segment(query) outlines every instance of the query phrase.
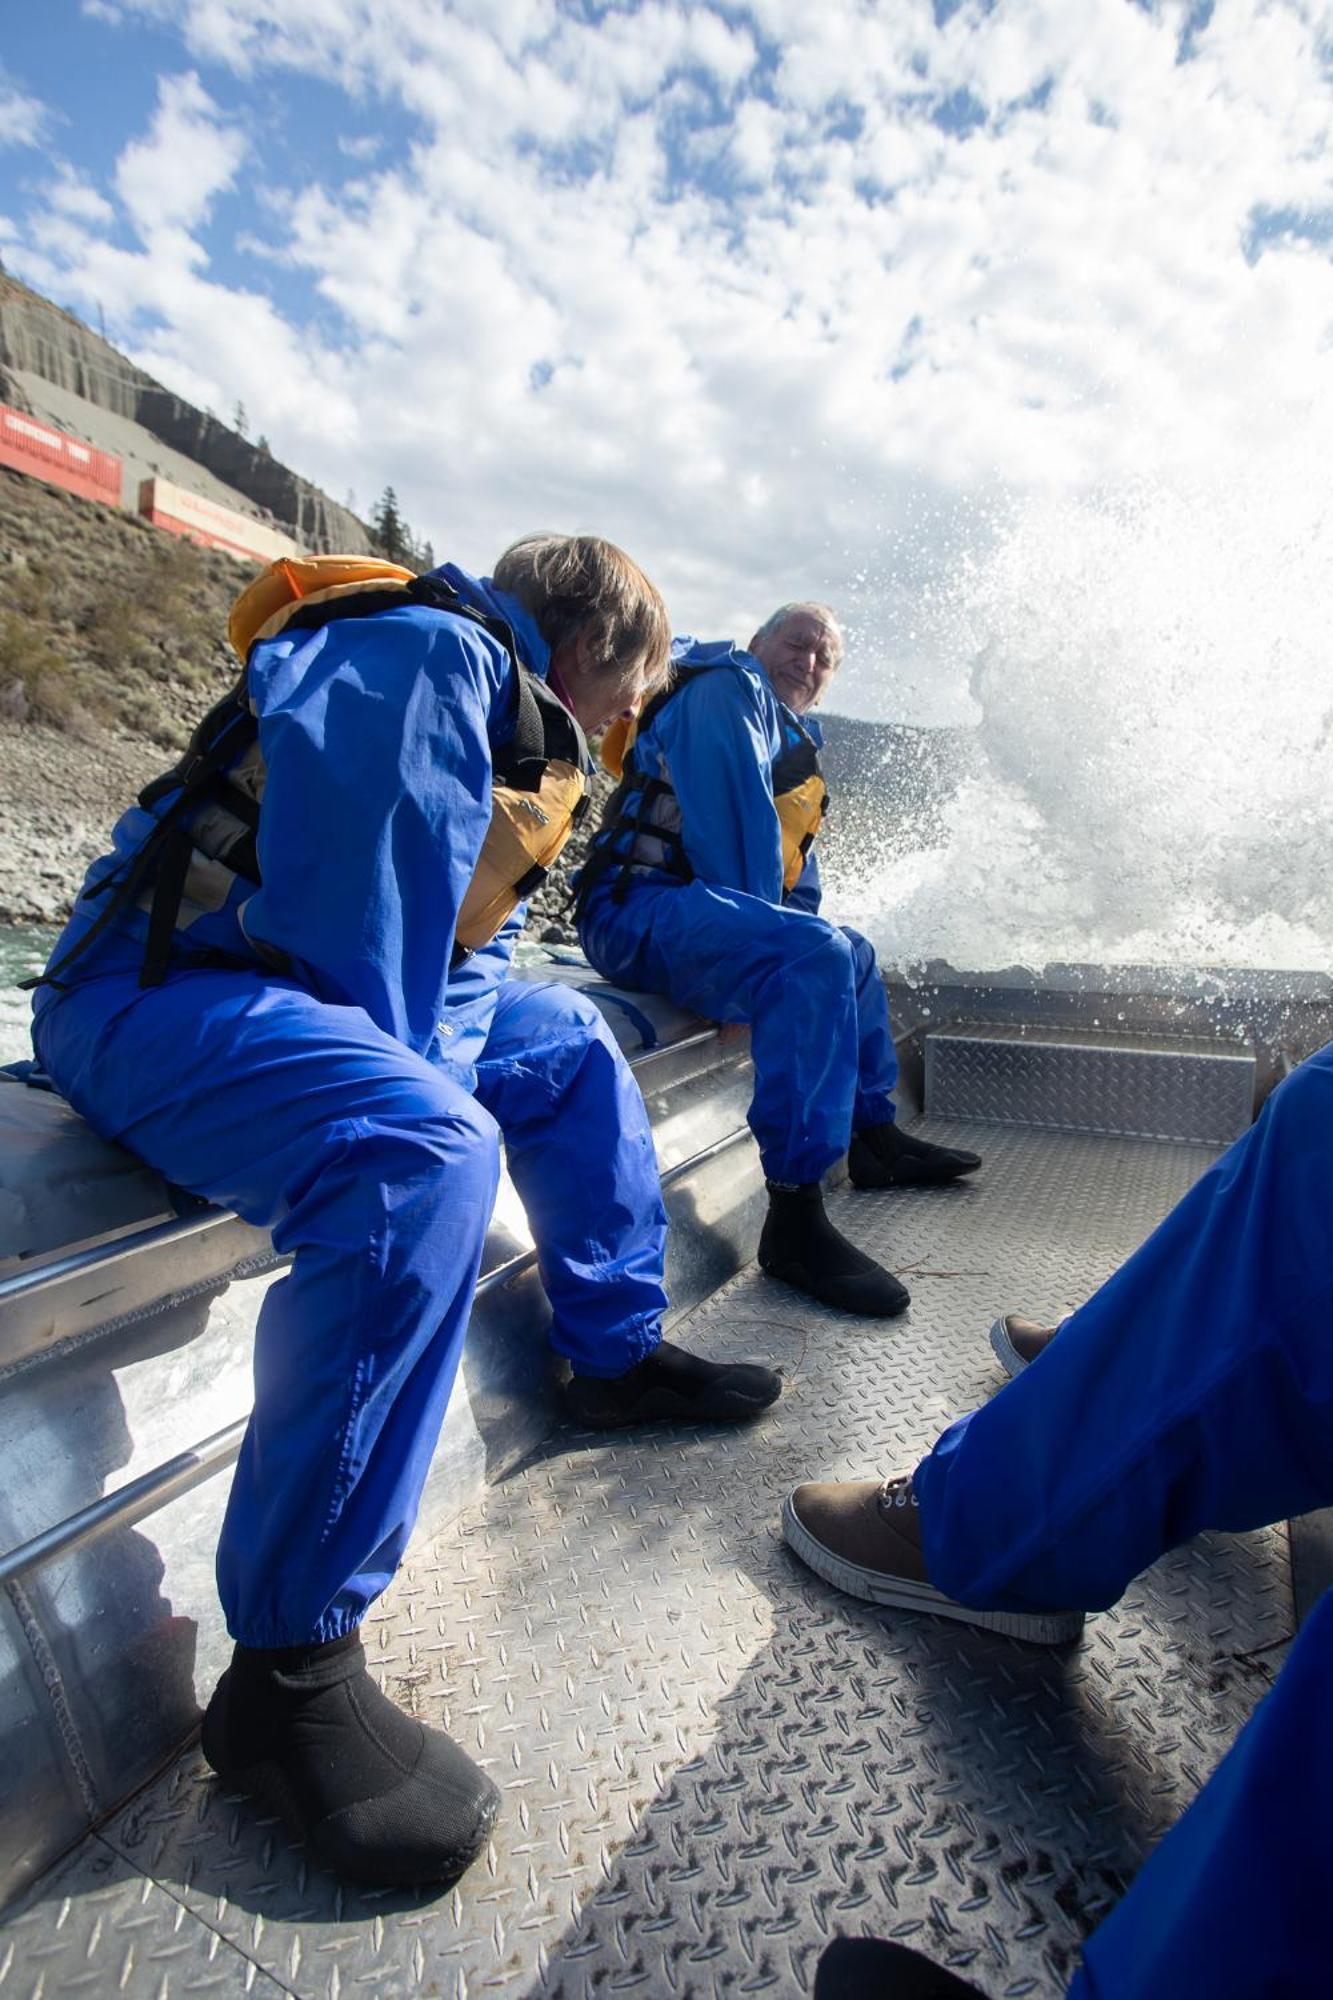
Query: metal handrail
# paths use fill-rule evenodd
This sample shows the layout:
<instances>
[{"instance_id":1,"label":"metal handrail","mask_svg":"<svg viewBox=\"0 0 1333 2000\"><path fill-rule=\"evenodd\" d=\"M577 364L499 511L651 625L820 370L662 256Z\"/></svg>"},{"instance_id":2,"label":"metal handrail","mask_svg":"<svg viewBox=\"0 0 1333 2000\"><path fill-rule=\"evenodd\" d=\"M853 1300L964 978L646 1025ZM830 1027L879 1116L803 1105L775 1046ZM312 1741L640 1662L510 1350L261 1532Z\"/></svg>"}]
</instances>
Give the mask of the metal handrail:
<instances>
[{"instance_id":1,"label":"metal handrail","mask_svg":"<svg viewBox=\"0 0 1333 2000\"><path fill-rule=\"evenodd\" d=\"M241 1221L234 1211L210 1206L189 1215L131 1230L112 1239L18 1271L0 1280L0 1309L9 1301L26 1299L92 1271L109 1273L120 1263L150 1250L170 1249L215 1235L222 1227Z\"/></svg>"},{"instance_id":2,"label":"metal handrail","mask_svg":"<svg viewBox=\"0 0 1333 2000\"><path fill-rule=\"evenodd\" d=\"M249 1421L247 1415L182 1453L75 1512L67 1518L0 1555L0 1587L92 1539L112 1525L128 1527L197 1486L236 1459ZM660 1182L664 1191L751 1135L743 1125L663 1172ZM537 1265L537 1251L533 1248L521 1251L487 1273L477 1284L473 1302Z\"/></svg>"},{"instance_id":3,"label":"metal handrail","mask_svg":"<svg viewBox=\"0 0 1333 2000\"><path fill-rule=\"evenodd\" d=\"M0 1278L0 1310L8 1300L34 1295L42 1288L98 1268L109 1268L124 1258L147 1249L172 1247L214 1231L222 1224L238 1220L234 1211L209 1205L188 1216L129 1230L110 1241L85 1248ZM699 1032L654 1049L641 1052L630 1060L630 1067L637 1073L719 1041L719 1028L709 1026Z\"/></svg>"},{"instance_id":4,"label":"metal handrail","mask_svg":"<svg viewBox=\"0 0 1333 2000\"><path fill-rule=\"evenodd\" d=\"M0 1346L0 1376L25 1366L66 1339L108 1336L168 1306L179 1304L237 1278L261 1275L286 1261L271 1249L266 1231L244 1222L234 1211L209 1206L190 1215L133 1228L103 1242L40 1261L0 1279L0 1328L7 1316L20 1321L19 1334L7 1352ZM649 1085L655 1068L678 1063L721 1041L720 1029L710 1024L674 1042L637 1054L629 1062L637 1077ZM182 1251L193 1251L199 1262L179 1283L151 1279L154 1265L179 1261ZM56 1326L62 1294L79 1293L68 1305L66 1323ZM123 1284L123 1298L116 1310L106 1311L106 1303ZM142 1281L136 1288L131 1279L143 1258ZM90 1281L99 1288L87 1296Z\"/></svg>"}]
</instances>

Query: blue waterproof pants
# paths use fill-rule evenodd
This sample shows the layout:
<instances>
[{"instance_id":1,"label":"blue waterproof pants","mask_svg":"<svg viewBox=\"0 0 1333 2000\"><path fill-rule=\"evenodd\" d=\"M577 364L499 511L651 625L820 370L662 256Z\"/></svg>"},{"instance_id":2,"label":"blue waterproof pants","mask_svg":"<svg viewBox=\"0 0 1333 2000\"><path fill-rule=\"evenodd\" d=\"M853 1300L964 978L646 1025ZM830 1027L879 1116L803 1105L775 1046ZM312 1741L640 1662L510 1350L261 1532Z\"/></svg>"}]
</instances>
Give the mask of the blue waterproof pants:
<instances>
[{"instance_id":1,"label":"blue waterproof pants","mask_svg":"<svg viewBox=\"0 0 1333 2000\"><path fill-rule=\"evenodd\" d=\"M581 920L580 937L590 961L610 980L657 993L714 1021L748 1023L756 1078L749 1119L768 1179L799 1184L815 1181L845 1153L853 1130L893 1120L897 1065L886 995L870 943L853 931L840 929L819 916L697 881L674 887L632 881L622 900L608 887L593 894Z\"/></svg>"},{"instance_id":2,"label":"blue waterproof pants","mask_svg":"<svg viewBox=\"0 0 1333 2000\"><path fill-rule=\"evenodd\" d=\"M1303 2000L1330 1989L1328 1910L1333 1859L1333 1597L1330 1590L1310 1614L1277 1681L1188 1811L1147 1860L1127 1894L1087 1942L1082 1970L1070 1986L1070 2000L1160 2000L1160 1996L1193 1994L1207 2000Z\"/></svg>"},{"instance_id":3,"label":"blue waterproof pants","mask_svg":"<svg viewBox=\"0 0 1333 2000\"><path fill-rule=\"evenodd\" d=\"M1248 1530L1333 1502L1333 1047L1303 1063L1271 1096L1260 1119L1205 1175L1122 1269L1068 1320L1043 1356L987 1405L947 1431L915 1473L928 1571L936 1586L970 1604L1010 1609L1105 1608L1163 1552L1205 1529ZM1205 1791L1148 1863L1122 1904L1092 1940L1074 1993L1102 2000L1141 2000L1191 1987L1215 2000L1322 1991L1328 1964L1325 1905L1333 1868L1333 1606L1326 1599L1311 1619L1279 1681Z\"/></svg>"},{"instance_id":4,"label":"blue waterproof pants","mask_svg":"<svg viewBox=\"0 0 1333 2000\"><path fill-rule=\"evenodd\" d=\"M173 1181L268 1228L293 1267L268 1290L256 1329L254 1410L237 1466L218 1550L218 1588L233 1638L267 1648L332 1639L355 1627L394 1573L410 1533L458 1362L498 1177L500 1132L511 1140L511 1174L530 1211L555 1314L554 1343L585 1373L622 1373L658 1342L664 1221L645 1112L622 1057L591 1004L558 988L502 987L473 1098L451 1075L378 1030L361 1009L326 1005L294 983L243 972L187 971L143 992L128 973L92 979L42 1006L33 1034L39 1056L60 1089L103 1135L121 1141Z\"/></svg>"},{"instance_id":5,"label":"blue waterproof pants","mask_svg":"<svg viewBox=\"0 0 1333 2000\"><path fill-rule=\"evenodd\" d=\"M551 1344L582 1375L607 1378L623 1373L656 1347L667 1299L662 1279L667 1225L650 1125L640 1088L599 1008L583 994L562 985L507 980L499 986L482 1056L476 1063L475 1097L497 1121L503 1139L506 1165L532 1228L542 1280L552 1311Z\"/></svg>"}]
</instances>

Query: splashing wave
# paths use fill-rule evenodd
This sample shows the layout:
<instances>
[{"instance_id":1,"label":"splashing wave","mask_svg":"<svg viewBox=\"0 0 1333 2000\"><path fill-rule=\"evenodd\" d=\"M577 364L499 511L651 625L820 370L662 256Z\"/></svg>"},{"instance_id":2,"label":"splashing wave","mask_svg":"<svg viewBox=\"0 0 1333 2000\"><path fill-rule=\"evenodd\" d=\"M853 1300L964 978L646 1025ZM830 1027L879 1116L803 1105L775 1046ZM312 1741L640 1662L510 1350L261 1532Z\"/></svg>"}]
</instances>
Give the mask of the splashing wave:
<instances>
[{"instance_id":1,"label":"splashing wave","mask_svg":"<svg viewBox=\"0 0 1333 2000\"><path fill-rule=\"evenodd\" d=\"M866 841L848 843L829 880L838 915L866 929L889 964L943 958L970 970L1057 960L1327 969L1333 957L1333 504L1314 450L1227 489L1182 491L1148 484L1074 505L1034 502L1021 507L987 553L964 565L942 608L938 642L971 664L971 691L980 716L968 770L936 815L932 844L865 866Z\"/></svg>"}]
</instances>

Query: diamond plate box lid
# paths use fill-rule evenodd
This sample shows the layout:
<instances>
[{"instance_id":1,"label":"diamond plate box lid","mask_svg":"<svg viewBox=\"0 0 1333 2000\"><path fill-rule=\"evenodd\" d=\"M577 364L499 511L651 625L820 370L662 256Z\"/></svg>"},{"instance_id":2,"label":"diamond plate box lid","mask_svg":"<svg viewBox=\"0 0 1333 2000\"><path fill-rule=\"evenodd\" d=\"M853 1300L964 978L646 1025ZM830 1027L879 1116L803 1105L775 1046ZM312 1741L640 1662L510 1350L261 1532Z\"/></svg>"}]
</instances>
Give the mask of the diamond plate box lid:
<instances>
[{"instance_id":1,"label":"diamond plate box lid","mask_svg":"<svg viewBox=\"0 0 1333 2000\"><path fill-rule=\"evenodd\" d=\"M925 1039L925 1107L928 1116L1160 1139L1227 1144L1240 1135L1252 1121L1256 1074L1255 1051L1241 1044L1052 1028L1021 1034L1009 1028L981 1026L933 1031Z\"/></svg>"}]
</instances>

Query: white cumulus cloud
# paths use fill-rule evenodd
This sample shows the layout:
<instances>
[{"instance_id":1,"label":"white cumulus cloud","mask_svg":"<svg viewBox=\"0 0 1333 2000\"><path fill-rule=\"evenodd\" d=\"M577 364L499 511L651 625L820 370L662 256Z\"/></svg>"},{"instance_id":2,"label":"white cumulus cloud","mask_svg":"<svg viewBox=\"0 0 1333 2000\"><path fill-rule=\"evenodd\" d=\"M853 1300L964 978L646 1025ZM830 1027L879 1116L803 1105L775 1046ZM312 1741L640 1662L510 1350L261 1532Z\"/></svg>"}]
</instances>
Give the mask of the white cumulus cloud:
<instances>
[{"instance_id":1,"label":"white cumulus cloud","mask_svg":"<svg viewBox=\"0 0 1333 2000\"><path fill-rule=\"evenodd\" d=\"M931 603L1015 497L1059 504L1130 478L1236 479L1278 439L1332 430L1332 8L1315 0L1220 0L1210 13L1183 2L967 0L940 25L929 2L657 0L598 12L553 0L118 0L124 21L151 19L246 99L289 103L294 146L306 80L343 94L352 130L297 176L269 177L262 126L222 112L196 73L163 79L153 124L123 148L114 183L142 244L127 252L65 195L54 239L40 210L25 218L27 271L67 295L112 300L140 361L224 409L239 396L278 450L338 493L393 485L416 528L476 567L532 525L586 526L622 540L660 579L683 626L745 634L778 599L816 595L846 607L853 637L838 696L850 708L941 717L966 706L956 662L931 654ZM201 233L222 192L245 189L244 265L210 268Z\"/></svg>"},{"instance_id":2,"label":"white cumulus cloud","mask_svg":"<svg viewBox=\"0 0 1333 2000\"><path fill-rule=\"evenodd\" d=\"M232 185L248 146L243 134L225 122L195 73L160 78L157 109L147 135L128 144L119 155L115 171L115 189L141 236L168 229L191 231L206 219L216 198Z\"/></svg>"},{"instance_id":3,"label":"white cumulus cloud","mask_svg":"<svg viewBox=\"0 0 1333 2000\"><path fill-rule=\"evenodd\" d=\"M49 128L50 120L48 109L41 101L22 90L0 69L0 147L36 147L42 144Z\"/></svg>"}]
</instances>

